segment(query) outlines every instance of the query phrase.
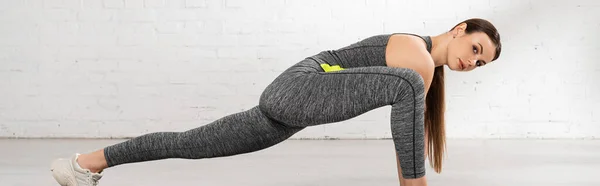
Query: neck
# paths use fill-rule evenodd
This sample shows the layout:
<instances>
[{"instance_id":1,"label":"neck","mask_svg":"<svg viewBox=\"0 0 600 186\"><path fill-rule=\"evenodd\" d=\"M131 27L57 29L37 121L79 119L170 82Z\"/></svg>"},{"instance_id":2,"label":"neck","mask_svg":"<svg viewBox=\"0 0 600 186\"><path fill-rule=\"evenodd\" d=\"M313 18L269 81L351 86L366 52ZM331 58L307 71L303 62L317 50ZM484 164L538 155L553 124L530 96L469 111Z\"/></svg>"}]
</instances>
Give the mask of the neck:
<instances>
[{"instance_id":1,"label":"neck","mask_svg":"<svg viewBox=\"0 0 600 186\"><path fill-rule=\"evenodd\" d=\"M435 67L444 66L442 65L447 65L447 46L449 42L453 39L452 34L453 33L447 32L444 33L436 36L431 37L432 43L432 50L431 55L434 61Z\"/></svg>"}]
</instances>

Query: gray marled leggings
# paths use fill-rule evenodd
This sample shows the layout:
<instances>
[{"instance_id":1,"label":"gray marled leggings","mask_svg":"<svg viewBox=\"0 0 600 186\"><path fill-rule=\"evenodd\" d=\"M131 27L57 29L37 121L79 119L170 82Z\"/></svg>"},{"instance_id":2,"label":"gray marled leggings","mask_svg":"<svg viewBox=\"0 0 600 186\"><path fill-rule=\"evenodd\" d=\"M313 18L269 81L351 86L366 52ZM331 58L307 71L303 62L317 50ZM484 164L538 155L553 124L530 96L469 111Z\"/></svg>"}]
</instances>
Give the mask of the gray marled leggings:
<instances>
[{"instance_id":1,"label":"gray marled leggings","mask_svg":"<svg viewBox=\"0 0 600 186\"><path fill-rule=\"evenodd\" d=\"M226 116L208 124L183 132L160 132L146 134L105 148L105 156L109 167L121 164L170 158L196 159L229 156L256 151L270 147L285 140L305 127L347 120L382 106L391 105L391 130L404 178L418 178L425 175L424 154L424 85L420 75L413 70L380 66L359 67L327 72L323 70L317 61L306 59L289 68L268 85L262 94L258 105L248 110Z\"/></svg>"}]
</instances>

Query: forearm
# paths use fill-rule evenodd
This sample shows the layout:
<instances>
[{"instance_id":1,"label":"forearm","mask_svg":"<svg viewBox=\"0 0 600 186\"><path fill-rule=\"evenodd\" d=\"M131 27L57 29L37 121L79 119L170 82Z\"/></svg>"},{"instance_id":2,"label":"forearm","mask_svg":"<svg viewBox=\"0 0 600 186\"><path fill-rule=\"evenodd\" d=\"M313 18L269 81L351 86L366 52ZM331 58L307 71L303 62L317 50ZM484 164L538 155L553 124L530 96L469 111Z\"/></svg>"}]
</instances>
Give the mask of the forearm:
<instances>
[{"instance_id":1,"label":"forearm","mask_svg":"<svg viewBox=\"0 0 600 186\"><path fill-rule=\"evenodd\" d=\"M427 183L426 176L421 177L416 179L407 179L403 178L401 174L399 175L400 185L401 186L427 186Z\"/></svg>"},{"instance_id":2,"label":"forearm","mask_svg":"<svg viewBox=\"0 0 600 186\"><path fill-rule=\"evenodd\" d=\"M399 160L400 159L396 158L395 157L397 164L398 176L400 184L400 186L406 186L406 182L402 175L402 171ZM396 157L398 156L397 151L396 153Z\"/></svg>"},{"instance_id":3,"label":"forearm","mask_svg":"<svg viewBox=\"0 0 600 186\"><path fill-rule=\"evenodd\" d=\"M408 105L414 105L412 104L397 105L395 103L392 107L391 121L392 133L392 137L394 141L394 146L399 167L403 169L401 174L404 178L411 179L419 178L425 175L425 142L423 122L423 111L420 109L414 109ZM413 104L417 107L422 104Z\"/></svg>"},{"instance_id":4,"label":"forearm","mask_svg":"<svg viewBox=\"0 0 600 186\"><path fill-rule=\"evenodd\" d=\"M410 181L407 181L402 175L402 171L399 160L400 159L396 158L398 174L399 182L400 182L400 186L409 186L422 184L420 185L426 185L426 180L425 176L421 178L415 179L410 179ZM427 159L428 151L428 134L426 130L425 132L425 149L425 154L424 158ZM395 151L396 155L396 157L398 156L397 151Z\"/></svg>"},{"instance_id":5,"label":"forearm","mask_svg":"<svg viewBox=\"0 0 600 186\"><path fill-rule=\"evenodd\" d=\"M422 178L412 179L405 179L402 175L402 170L400 164L400 163L397 158L396 158L398 174L399 182L400 182L400 186L426 186L427 184L426 180L426 176L420 177ZM397 153L396 154L397 156Z\"/></svg>"}]
</instances>

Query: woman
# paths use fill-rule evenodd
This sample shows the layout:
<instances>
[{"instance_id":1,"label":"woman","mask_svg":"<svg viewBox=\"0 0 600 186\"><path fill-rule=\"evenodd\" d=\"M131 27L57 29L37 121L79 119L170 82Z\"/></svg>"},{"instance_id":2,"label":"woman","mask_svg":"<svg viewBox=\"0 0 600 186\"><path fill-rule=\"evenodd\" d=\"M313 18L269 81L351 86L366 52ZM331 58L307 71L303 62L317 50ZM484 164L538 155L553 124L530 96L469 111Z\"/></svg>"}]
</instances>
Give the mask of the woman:
<instances>
[{"instance_id":1,"label":"woman","mask_svg":"<svg viewBox=\"0 0 600 186\"><path fill-rule=\"evenodd\" d=\"M270 147L283 141L306 127L348 120L371 110L384 106L391 105L391 130L397 157L398 175L402 185L426 185L425 174L425 155L429 159L436 172L440 173L445 145L444 112L444 65L455 71L468 71L485 66L499 57L501 50L500 37L495 27L487 20L476 18L466 20L456 25L449 31L433 37L399 33L373 36L337 50L328 50L304 59L286 70L268 85L260 97L259 105L245 111L229 115L203 126L183 132L159 132L146 134L87 154L75 153L71 158L53 160L51 169L56 180L63 186L84 186L97 185L104 169L122 164L172 158L199 159L229 156L256 151Z\"/></svg>"}]
</instances>

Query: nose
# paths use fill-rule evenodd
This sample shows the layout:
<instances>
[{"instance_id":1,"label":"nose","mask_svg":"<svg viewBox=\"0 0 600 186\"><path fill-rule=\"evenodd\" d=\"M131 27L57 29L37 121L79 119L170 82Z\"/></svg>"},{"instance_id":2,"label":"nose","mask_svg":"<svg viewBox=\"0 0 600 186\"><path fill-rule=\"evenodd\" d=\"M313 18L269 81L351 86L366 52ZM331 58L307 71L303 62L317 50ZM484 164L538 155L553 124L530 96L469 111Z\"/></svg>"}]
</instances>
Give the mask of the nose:
<instances>
[{"instance_id":1,"label":"nose","mask_svg":"<svg viewBox=\"0 0 600 186\"><path fill-rule=\"evenodd\" d=\"M468 67L475 66L477 59L472 59L468 60L467 64L468 63L467 65L470 66Z\"/></svg>"},{"instance_id":2,"label":"nose","mask_svg":"<svg viewBox=\"0 0 600 186\"><path fill-rule=\"evenodd\" d=\"M471 66L477 66L477 61L482 57L478 54L474 56L471 56L472 58L468 60L468 65Z\"/></svg>"}]
</instances>

